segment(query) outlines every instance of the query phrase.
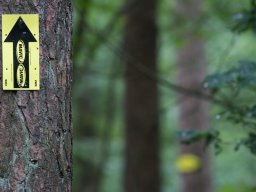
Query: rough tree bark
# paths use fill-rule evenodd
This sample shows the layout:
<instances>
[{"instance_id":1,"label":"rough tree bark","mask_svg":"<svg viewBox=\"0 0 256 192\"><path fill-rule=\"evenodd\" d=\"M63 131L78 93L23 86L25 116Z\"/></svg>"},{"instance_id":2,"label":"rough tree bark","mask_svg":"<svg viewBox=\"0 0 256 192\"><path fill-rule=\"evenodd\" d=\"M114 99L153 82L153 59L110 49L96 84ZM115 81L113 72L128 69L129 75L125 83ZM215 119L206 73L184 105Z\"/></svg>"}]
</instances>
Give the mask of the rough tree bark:
<instances>
[{"instance_id":1,"label":"rough tree bark","mask_svg":"<svg viewBox=\"0 0 256 192\"><path fill-rule=\"evenodd\" d=\"M159 146L158 105L157 86L155 81L153 81L142 73L139 69L139 65L143 65L152 71L156 73L156 37L157 33L155 21L156 0L136 0L133 5L127 10L124 40L125 61L126 67L125 82L126 86L125 101L125 125L126 123L125 133L126 142L125 149L125 169L124 184L125 192L159 192Z\"/></svg>"},{"instance_id":2,"label":"rough tree bark","mask_svg":"<svg viewBox=\"0 0 256 192\"><path fill-rule=\"evenodd\" d=\"M6 192L13 191L48 191L56 192L71 191L71 129L71 104L70 100L71 96L71 52L71 0L47 0L43 1L35 0L28 0L24 1L12 0L8 1L0 0L0 14L31 13L39 13L40 17L40 61L41 91L2 91L2 86L0 93L0 191Z\"/></svg>"},{"instance_id":3,"label":"rough tree bark","mask_svg":"<svg viewBox=\"0 0 256 192\"><path fill-rule=\"evenodd\" d=\"M206 60L204 44L203 40L199 35L195 33L198 29L195 30L196 23L200 21L202 4L202 0L193 0L189 1L183 0L177 2L177 15L181 24L188 26L193 22L194 26L188 30L185 26L184 30L179 35L184 43L177 51L178 78L179 84L187 88L199 91L202 91L201 83L206 75ZM182 174L182 192L212 192L212 184L210 166L208 151L204 147L204 141L200 141L190 145L181 145L181 153L194 154L201 159L201 168L195 172ZM200 100L200 98L195 98L188 95L179 95L180 114L179 123L180 130L192 129L208 131L209 127L208 104L204 101Z\"/></svg>"}]
</instances>

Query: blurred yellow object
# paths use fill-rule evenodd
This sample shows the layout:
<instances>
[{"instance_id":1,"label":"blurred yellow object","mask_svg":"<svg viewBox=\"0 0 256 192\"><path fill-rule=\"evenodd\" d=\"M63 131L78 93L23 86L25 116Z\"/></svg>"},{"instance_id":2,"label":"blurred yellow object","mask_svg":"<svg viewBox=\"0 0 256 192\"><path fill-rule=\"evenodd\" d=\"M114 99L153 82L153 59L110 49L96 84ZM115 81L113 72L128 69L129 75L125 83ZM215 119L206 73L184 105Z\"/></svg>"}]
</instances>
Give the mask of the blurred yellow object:
<instances>
[{"instance_id":1,"label":"blurred yellow object","mask_svg":"<svg viewBox=\"0 0 256 192\"><path fill-rule=\"evenodd\" d=\"M200 168L201 164L201 161L199 157L193 154L183 154L177 159L176 164L176 166L180 172L185 173L190 173L196 171Z\"/></svg>"}]
</instances>

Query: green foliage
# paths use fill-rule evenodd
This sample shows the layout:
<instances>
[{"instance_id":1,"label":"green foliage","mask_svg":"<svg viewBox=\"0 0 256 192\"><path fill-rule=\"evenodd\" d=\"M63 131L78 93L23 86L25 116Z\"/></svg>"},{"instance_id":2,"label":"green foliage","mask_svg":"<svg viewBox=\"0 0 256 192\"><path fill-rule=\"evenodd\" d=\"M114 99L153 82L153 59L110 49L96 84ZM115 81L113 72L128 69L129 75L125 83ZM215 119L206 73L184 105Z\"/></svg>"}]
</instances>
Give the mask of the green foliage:
<instances>
[{"instance_id":1,"label":"green foliage","mask_svg":"<svg viewBox=\"0 0 256 192\"><path fill-rule=\"evenodd\" d=\"M238 150L241 145L243 145L245 146L249 149L252 154L256 155L256 133L252 132L249 133L247 138L240 141L236 146L235 150Z\"/></svg>"},{"instance_id":2,"label":"green foliage","mask_svg":"<svg viewBox=\"0 0 256 192\"><path fill-rule=\"evenodd\" d=\"M219 111L217 116L216 114L216 119L230 122L235 125L239 125L247 134L245 138L243 137L233 145L236 151L242 146L247 147L252 154L256 154L256 139L255 135L256 127L256 102L255 98L256 82L256 63L253 61L244 60L239 62L239 65L221 73L217 73L209 76L204 80L203 85L214 99L213 102L219 106ZM217 153L221 152L223 143L224 143L221 138L219 132L202 133L190 130L183 132L179 133L179 137L181 142L185 143L189 143L204 139L207 142L213 142Z\"/></svg>"},{"instance_id":3,"label":"green foliage","mask_svg":"<svg viewBox=\"0 0 256 192\"><path fill-rule=\"evenodd\" d=\"M239 66L230 69L225 72L221 73L217 73L209 76L204 80L203 85L209 92L214 99L217 104L222 105L220 111L217 117L227 121L231 122L235 125L240 125L247 134L246 138L240 138L240 141L237 142L234 147L236 151L242 146L246 147L252 154L256 155L256 102L254 96L256 88L256 62L248 60L244 60L239 62ZM251 9L238 13L234 15L235 24L232 30L235 32L243 32L249 29L253 30L256 34L256 0L251 0ZM220 137L216 137L214 138L220 140Z\"/></svg>"},{"instance_id":4,"label":"green foliage","mask_svg":"<svg viewBox=\"0 0 256 192\"><path fill-rule=\"evenodd\" d=\"M256 86L256 63L252 61L239 61L240 65L236 68L232 68L232 69L226 72L212 75L208 76L205 80L203 84L204 87L208 89L212 92L215 92L222 88L233 88L231 89L250 87Z\"/></svg>"},{"instance_id":5,"label":"green foliage","mask_svg":"<svg viewBox=\"0 0 256 192\"><path fill-rule=\"evenodd\" d=\"M177 131L176 136L180 143L188 145L195 142L202 141L205 143L205 147L208 147L209 144L214 144L215 149L215 153L218 154L222 151L222 146L221 148L222 140L220 139L220 135L219 131L214 130L204 131L200 131L197 129L186 129L188 130L181 131Z\"/></svg>"},{"instance_id":6,"label":"green foliage","mask_svg":"<svg viewBox=\"0 0 256 192\"><path fill-rule=\"evenodd\" d=\"M253 188L244 184L234 185L227 184L223 186L219 189L219 192L255 192L256 190Z\"/></svg>"},{"instance_id":7,"label":"green foliage","mask_svg":"<svg viewBox=\"0 0 256 192\"><path fill-rule=\"evenodd\" d=\"M219 133L215 131L207 131L209 132L203 131L199 131L195 129L189 129L187 130L181 131L177 131L176 136L179 141L184 144L190 144L194 142L196 142L202 140L206 141L206 144L209 143L217 137Z\"/></svg>"},{"instance_id":8,"label":"green foliage","mask_svg":"<svg viewBox=\"0 0 256 192\"><path fill-rule=\"evenodd\" d=\"M251 0L251 8L248 10L243 11L238 13L233 16L234 25L232 29L235 33L236 32L240 33L245 31L249 29L252 29L253 32L256 33L256 2L255 0Z\"/></svg>"},{"instance_id":9,"label":"green foliage","mask_svg":"<svg viewBox=\"0 0 256 192\"><path fill-rule=\"evenodd\" d=\"M238 142L235 146L235 150L239 149L241 145L245 146L249 149L251 153L256 154L256 135L254 132L256 129L256 101L250 99L250 94L243 94L245 93L254 92L256 87L256 63L252 61L241 61L239 66L231 69L226 72L217 74L211 75L206 78L204 82L204 87L208 89L211 94L216 98L221 98L222 93L229 93L229 96L221 103L223 108L221 112L216 116L219 118L225 119L235 124L240 124L243 128L246 131L250 130L247 135L247 137Z\"/></svg>"}]
</instances>

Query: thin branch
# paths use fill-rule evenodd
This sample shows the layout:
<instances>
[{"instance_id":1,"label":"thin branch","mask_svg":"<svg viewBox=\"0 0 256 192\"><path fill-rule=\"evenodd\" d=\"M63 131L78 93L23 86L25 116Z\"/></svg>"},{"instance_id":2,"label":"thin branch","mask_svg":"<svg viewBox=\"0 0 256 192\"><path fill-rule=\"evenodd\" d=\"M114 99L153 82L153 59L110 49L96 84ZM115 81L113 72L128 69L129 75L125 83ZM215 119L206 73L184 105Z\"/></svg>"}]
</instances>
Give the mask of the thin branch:
<instances>
[{"instance_id":1,"label":"thin branch","mask_svg":"<svg viewBox=\"0 0 256 192\"><path fill-rule=\"evenodd\" d=\"M109 48L115 53L117 57L122 58L120 59L125 58L131 61L133 68L150 79L157 82L160 85L170 89L181 94L197 98L202 99L209 102L217 104L225 108L238 108L237 106L232 103L228 101L224 101L216 98L210 95L200 91L187 88L181 86L174 83L168 81L162 78L153 71L150 69L145 65L139 61L132 55L117 47L113 44L107 40L107 39L103 34L96 30L88 27L87 30L92 33L98 38Z\"/></svg>"}]
</instances>

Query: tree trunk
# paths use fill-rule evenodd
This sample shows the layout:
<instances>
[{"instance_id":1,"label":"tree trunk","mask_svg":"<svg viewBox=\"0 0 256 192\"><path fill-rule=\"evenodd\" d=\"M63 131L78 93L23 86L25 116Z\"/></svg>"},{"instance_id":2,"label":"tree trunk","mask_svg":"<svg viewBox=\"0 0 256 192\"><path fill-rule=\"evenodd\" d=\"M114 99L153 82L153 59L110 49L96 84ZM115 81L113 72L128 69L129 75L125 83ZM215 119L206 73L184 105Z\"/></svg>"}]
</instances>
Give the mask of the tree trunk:
<instances>
[{"instance_id":1,"label":"tree trunk","mask_svg":"<svg viewBox=\"0 0 256 192\"><path fill-rule=\"evenodd\" d=\"M179 50L178 62L179 68L179 80L181 85L188 88L195 90L200 90L200 82L202 82L205 71L203 51L203 43L198 39L189 39L188 42L187 47ZM193 154L197 156L201 159L201 165L200 169L192 173L183 173L182 176L182 192L208 192L212 191L211 186L211 175L209 157L208 151L205 147L205 141L200 141L189 145L181 145L181 153L186 154ZM188 95L184 95L179 97L180 101L180 111L179 124L180 130L194 129L197 131L208 131L209 127L208 106L206 102Z\"/></svg>"},{"instance_id":2,"label":"tree trunk","mask_svg":"<svg viewBox=\"0 0 256 192\"><path fill-rule=\"evenodd\" d=\"M177 8L180 21L184 26L189 26L193 22L194 25L190 31L181 31L180 37L184 43L182 47L178 48L177 53L177 63L179 72L178 76L179 84L186 88L201 91L201 83L206 75L206 63L204 43L202 39L194 32L196 32L195 28L201 28L195 24L198 23L201 15L201 0L197 0L187 1L183 0L177 2L178 4ZM209 154L204 146L204 141L200 141L190 145L181 145L181 154L193 154L199 157L201 161L201 167L197 170L191 173L182 173L182 192L211 192L212 188L211 173L210 169ZM200 131L208 131L209 127L208 104L204 101L200 100L200 98L194 98L188 95L179 95L180 114L179 123L180 130L193 129Z\"/></svg>"},{"instance_id":3,"label":"tree trunk","mask_svg":"<svg viewBox=\"0 0 256 192\"><path fill-rule=\"evenodd\" d=\"M126 22L124 40L124 44L126 71L125 82L126 86L125 101L125 122L126 126L125 131L126 142L125 151L125 171L124 182L125 192L156 192L160 191L159 186L159 140L158 111L158 107L157 84L142 73L139 69L139 65L141 65L156 73L156 37L157 33L155 21L156 0L136 0L134 3L126 13Z\"/></svg>"},{"instance_id":4,"label":"tree trunk","mask_svg":"<svg viewBox=\"0 0 256 192\"><path fill-rule=\"evenodd\" d=\"M41 78L40 91L0 91L0 191L6 192L13 191L48 191L56 192L71 191L71 152L72 148L71 139L71 93L71 51L71 1L67 0L47 0L43 1L33 0L22 1L12 0L8 1L0 0L0 10L1 14L16 14L39 13L40 17L40 74ZM0 71L2 71L2 62Z\"/></svg>"}]
</instances>

